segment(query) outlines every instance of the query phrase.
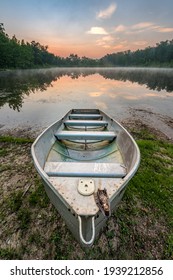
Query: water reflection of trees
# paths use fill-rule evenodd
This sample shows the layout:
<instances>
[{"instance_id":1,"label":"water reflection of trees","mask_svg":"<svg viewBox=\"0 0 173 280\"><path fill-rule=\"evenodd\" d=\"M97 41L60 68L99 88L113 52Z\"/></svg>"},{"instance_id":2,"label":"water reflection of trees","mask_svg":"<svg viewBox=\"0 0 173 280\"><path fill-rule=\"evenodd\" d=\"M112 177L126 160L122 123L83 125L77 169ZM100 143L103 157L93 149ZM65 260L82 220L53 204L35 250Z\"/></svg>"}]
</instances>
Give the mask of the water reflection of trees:
<instances>
[{"instance_id":1,"label":"water reflection of trees","mask_svg":"<svg viewBox=\"0 0 173 280\"><path fill-rule=\"evenodd\" d=\"M126 81L136 82L141 85L146 85L150 89L159 91L161 90L165 90L168 92L173 92L173 70L169 69L168 70L164 69L126 68L107 68L109 69L101 68L64 68L60 69L56 68L51 69L29 70L24 70L0 72L0 107L7 103L12 110L17 110L19 111L22 106L24 97L29 95L31 93L36 93L38 90L43 92L47 90L48 87L52 86L52 82L57 80L64 76L68 76L72 79L77 79L80 77L85 77L90 75L99 74L106 79Z\"/></svg>"},{"instance_id":2,"label":"water reflection of trees","mask_svg":"<svg viewBox=\"0 0 173 280\"><path fill-rule=\"evenodd\" d=\"M168 92L172 92L173 90L173 70L171 69L158 69L150 68L152 69L139 68L141 69L135 68L118 68L116 69L111 69L106 71L105 72L103 68L100 73L105 79L109 79L118 80L125 81L123 82L129 81L133 83L136 82L141 85L146 85L149 89L158 91L165 90Z\"/></svg>"},{"instance_id":3,"label":"water reflection of trees","mask_svg":"<svg viewBox=\"0 0 173 280\"><path fill-rule=\"evenodd\" d=\"M48 73L44 70L26 70L24 71L14 71L0 72L0 106L1 108L4 104L8 103L9 107L13 109L13 110L17 110L19 111L22 106L24 97L39 90L43 92L44 91L50 86L51 86L52 81L56 80L56 76L51 71Z\"/></svg>"}]
</instances>

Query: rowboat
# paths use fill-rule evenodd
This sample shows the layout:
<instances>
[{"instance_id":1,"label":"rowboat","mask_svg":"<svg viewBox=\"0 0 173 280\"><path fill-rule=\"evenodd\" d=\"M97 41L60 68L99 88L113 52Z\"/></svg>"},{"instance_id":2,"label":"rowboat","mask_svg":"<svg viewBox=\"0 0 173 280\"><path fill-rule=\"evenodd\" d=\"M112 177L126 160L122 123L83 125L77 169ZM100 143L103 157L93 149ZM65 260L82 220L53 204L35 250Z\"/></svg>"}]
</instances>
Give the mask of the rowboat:
<instances>
[{"instance_id":1,"label":"rowboat","mask_svg":"<svg viewBox=\"0 0 173 280\"><path fill-rule=\"evenodd\" d=\"M39 135L32 146L31 151L35 167L42 178L45 189L50 200L62 217L74 236L81 245L85 247L91 246L100 233L111 213L119 204L125 191L128 182L134 175L138 168L140 160L140 154L138 146L132 137L122 125L98 109L72 109L61 119L51 125Z\"/></svg>"}]
</instances>

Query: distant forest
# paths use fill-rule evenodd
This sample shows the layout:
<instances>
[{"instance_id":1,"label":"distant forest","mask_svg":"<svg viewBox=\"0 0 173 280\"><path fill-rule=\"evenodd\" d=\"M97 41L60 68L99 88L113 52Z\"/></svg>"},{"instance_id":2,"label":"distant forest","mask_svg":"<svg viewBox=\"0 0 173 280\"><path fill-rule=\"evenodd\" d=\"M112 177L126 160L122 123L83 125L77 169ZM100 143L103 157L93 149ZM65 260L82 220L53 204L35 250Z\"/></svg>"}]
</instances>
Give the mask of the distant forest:
<instances>
[{"instance_id":1,"label":"distant forest","mask_svg":"<svg viewBox=\"0 0 173 280\"><path fill-rule=\"evenodd\" d=\"M115 67L122 66L120 67L137 66L148 66L161 67L165 66L169 67L173 67L173 39L171 40L162 41L156 44L156 47L148 47L143 50L131 51L130 50L116 53L108 54L103 57L99 59L93 59L86 57L80 57L76 54L70 54L68 57L64 58L53 54L48 51L48 46L44 46L37 42L33 41L30 43L23 40L18 40L15 35L11 38L6 34L3 23L0 23L0 69L25 69L30 68L49 67L53 66L54 67Z\"/></svg>"}]
</instances>

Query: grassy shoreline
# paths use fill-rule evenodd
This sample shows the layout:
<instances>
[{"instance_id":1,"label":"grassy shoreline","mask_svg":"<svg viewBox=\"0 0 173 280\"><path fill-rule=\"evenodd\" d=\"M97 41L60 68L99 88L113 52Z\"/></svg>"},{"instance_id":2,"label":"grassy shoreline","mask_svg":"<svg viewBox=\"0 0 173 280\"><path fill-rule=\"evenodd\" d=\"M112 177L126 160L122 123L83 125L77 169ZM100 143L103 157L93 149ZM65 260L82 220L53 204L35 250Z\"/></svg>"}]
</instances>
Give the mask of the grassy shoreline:
<instances>
[{"instance_id":1,"label":"grassy shoreline","mask_svg":"<svg viewBox=\"0 0 173 280\"><path fill-rule=\"evenodd\" d=\"M173 259L173 164L173 144L165 139L161 139L153 132L146 127L139 125L128 129L132 134L138 143L141 153L141 163L138 172L130 182L120 205L116 212L113 212L111 218L107 221L107 225L101 234L99 239L96 240L93 247L84 251L75 240L62 219L47 197L40 178L37 174L33 165L30 153L30 148L33 140L25 137L17 137L6 135L0 137L0 172L1 176L0 203L1 210L0 217L1 221L0 240L0 259Z\"/></svg>"}]
</instances>

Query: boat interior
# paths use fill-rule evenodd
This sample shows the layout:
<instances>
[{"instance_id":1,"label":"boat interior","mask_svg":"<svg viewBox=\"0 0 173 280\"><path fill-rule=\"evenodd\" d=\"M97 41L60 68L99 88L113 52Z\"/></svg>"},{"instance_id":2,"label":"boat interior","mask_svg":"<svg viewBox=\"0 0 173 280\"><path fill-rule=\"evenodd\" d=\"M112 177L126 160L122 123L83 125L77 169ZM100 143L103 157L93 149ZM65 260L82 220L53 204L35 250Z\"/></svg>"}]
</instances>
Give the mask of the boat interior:
<instances>
[{"instance_id":1,"label":"boat interior","mask_svg":"<svg viewBox=\"0 0 173 280\"><path fill-rule=\"evenodd\" d=\"M95 201L94 194L99 190L107 190L107 194L112 207L114 208L118 201L120 201L124 187L133 175L137 168L139 163L139 154L137 146L128 132L117 122L98 109L73 109L62 118L47 128L37 139L32 147L32 153L35 165L42 178L48 194L54 205L58 208L57 197L63 199L63 203L67 203L67 209L72 209L77 215L84 216L90 216L94 215L99 211Z\"/></svg>"},{"instance_id":2,"label":"boat interior","mask_svg":"<svg viewBox=\"0 0 173 280\"><path fill-rule=\"evenodd\" d=\"M128 163L126 166L126 157L124 157L120 142L119 137L123 135L122 128L114 121L99 110L95 109L72 109L62 120L54 134L55 140L49 152L44 166L44 170L49 177L82 177L123 178L127 175Z\"/></svg>"}]
</instances>

